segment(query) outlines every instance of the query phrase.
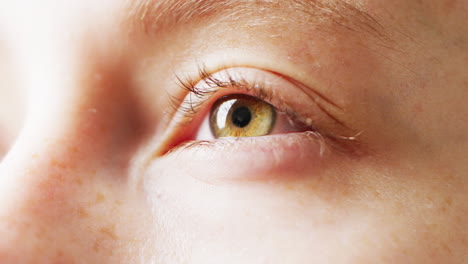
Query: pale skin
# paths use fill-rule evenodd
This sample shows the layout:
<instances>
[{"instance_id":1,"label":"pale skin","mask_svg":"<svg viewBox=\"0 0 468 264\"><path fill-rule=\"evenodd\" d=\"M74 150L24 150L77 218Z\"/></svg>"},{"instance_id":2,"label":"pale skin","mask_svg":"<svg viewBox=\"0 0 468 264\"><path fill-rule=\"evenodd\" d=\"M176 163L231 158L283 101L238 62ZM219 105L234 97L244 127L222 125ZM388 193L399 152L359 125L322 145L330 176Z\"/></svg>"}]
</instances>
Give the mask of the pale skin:
<instances>
[{"instance_id":1,"label":"pale skin","mask_svg":"<svg viewBox=\"0 0 468 264\"><path fill-rule=\"evenodd\" d=\"M414 0L324 1L215 1L157 0L142 4L138 0L78 1L3 1L0 6L0 156L0 263L462 263L468 259L468 103L468 0L418 1ZM221 95L243 92L232 88L224 89L203 105L188 123L178 124L179 103L189 92L180 88L177 78L200 81L200 66L209 74L230 70L243 76L261 76L272 88L271 105L283 100L325 135L338 135L346 150L336 148L315 133L303 134L308 129L287 133L281 126L274 129L274 135L224 140L215 138L203 127L211 106ZM179 145L197 139L209 140L211 148L198 143L183 149ZM314 94L310 97L304 96L299 88Z\"/></svg>"}]
</instances>

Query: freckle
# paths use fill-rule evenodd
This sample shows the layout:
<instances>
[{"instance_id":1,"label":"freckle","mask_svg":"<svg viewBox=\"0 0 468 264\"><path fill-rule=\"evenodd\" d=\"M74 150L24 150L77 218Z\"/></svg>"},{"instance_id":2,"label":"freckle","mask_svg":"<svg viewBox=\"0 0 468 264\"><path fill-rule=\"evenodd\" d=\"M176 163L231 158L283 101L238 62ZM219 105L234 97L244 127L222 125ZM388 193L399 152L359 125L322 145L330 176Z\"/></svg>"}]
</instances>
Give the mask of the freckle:
<instances>
[{"instance_id":1,"label":"freckle","mask_svg":"<svg viewBox=\"0 0 468 264\"><path fill-rule=\"evenodd\" d=\"M422 104L418 103L419 104L415 104L413 108L413 112L416 113L422 113L424 110Z\"/></svg>"},{"instance_id":2,"label":"freckle","mask_svg":"<svg viewBox=\"0 0 468 264\"><path fill-rule=\"evenodd\" d=\"M99 241L95 241L94 246L93 244L93 249L95 252L99 252L100 248Z\"/></svg>"},{"instance_id":3,"label":"freckle","mask_svg":"<svg viewBox=\"0 0 468 264\"><path fill-rule=\"evenodd\" d=\"M464 223L461 216L458 215L455 217L455 221L458 225Z\"/></svg>"},{"instance_id":4,"label":"freckle","mask_svg":"<svg viewBox=\"0 0 468 264\"><path fill-rule=\"evenodd\" d=\"M47 233L45 228L44 227L40 227L40 228L36 230L35 235L36 237L40 239L41 238L45 237L45 236Z\"/></svg>"},{"instance_id":5,"label":"freckle","mask_svg":"<svg viewBox=\"0 0 468 264\"><path fill-rule=\"evenodd\" d=\"M464 246L468 246L468 240L466 238L462 238L462 243Z\"/></svg>"},{"instance_id":6,"label":"freckle","mask_svg":"<svg viewBox=\"0 0 468 264\"><path fill-rule=\"evenodd\" d=\"M403 205L399 203L399 205L398 203L395 207L395 211L394 214L395 216L399 216L404 215L404 214L406 210L406 209Z\"/></svg>"},{"instance_id":7,"label":"freckle","mask_svg":"<svg viewBox=\"0 0 468 264\"><path fill-rule=\"evenodd\" d=\"M74 146L73 147L69 147L68 150L69 152L76 153L78 152L78 148Z\"/></svg>"},{"instance_id":8,"label":"freckle","mask_svg":"<svg viewBox=\"0 0 468 264\"><path fill-rule=\"evenodd\" d=\"M442 246L446 251L450 256L452 254L452 250L446 243L442 243Z\"/></svg>"},{"instance_id":9,"label":"freckle","mask_svg":"<svg viewBox=\"0 0 468 264\"><path fill-rule=\"evenodd\" d=\"M105 201L105 197L102 193L98 192L100 193L97 193L96 198L96 203L100 203L104 201Z\"/></svg>"},{"instance_id":10,"label":"freckle","mask_svg":"<svg viewBox=\"0 0 468 264\"><path fill-rule=\"evenodd\" d=\"M295 189L293 184L291 184L287 183L283 185L283 187L285 190L289 190L290 191Z\"/></svg>"},{"instance_id":11,"label":"freckle","mask_svg":"<svg viewBox=\"0 0 468 264\"><path fill-rule=\"evenodd\" d=\"M85 208L81 207L80 207L77 212L78 216L81 218L85 218L89 217L89 214Z\"/></svg>"},{"instance_id":12,"label":"freckle","mask_svg":"<svg viewBox=\"0 0 468 264\"><path fill-rule=\"evenodd\" d=\"M453 202L452 198L449 197L445 199L445 202L447 206L452 206Z\"/></svg>"},{"instance_id":13,"label":"freckle","mask_svg":"<svg viewBox=\"0 0 468 264\"><path fill-rule=\"evenodd\" d=\"M82 184L83 186L83 180L80 178L75 178L75 183L81 186Z\"/></svg>"},{"instance_id":14,"label":"freckle","mask_svg":"<svg viewBox=\"0 0 468 264\"><path fill-rule=\"evenodd\" d=\"M59 249L56 254L58 258L59 257L63 257L64 254L62 250Z\"/></svg>"},{"instance_id":15,"label":"freckle","mask_svg":"<svg viewBox=\"0 0 468 264\"><path fill-rule=\"evenodd\" d=\"M54 159L54 161L53 159L50 163L51 166L62 168L66 168L67 166L65 164Z\"/></svg>"},{"instance_id":16,"label":"freckle","mask_svg":"<svg viewBox=\"0 0 468 264\"><path fill-rule=\"evenodd\" d=\"M381 198L381 193L379 191L375 190L374 193L374 197L377 198Z\"/></svg>"},{"instance_id":17,"label":"freckle","mask_svg":"<svg viewBox=\"0 0 468 264\"><path fill-rule=\"evenodd\" d=\"M64 180L64 176L61 174L53 174L49 175L49 177L50 179L55 181L58 182L62 182Z\"/></svg>"},{"instance_id":18,"label":"freckle","mask_svg":"<svg viewBox=\"0 0 468 264\"><path fill-rule=\"evenodd\" d=\"M447 207L446 206L442 206L441 208L441 212L444 213L448 212L447 211Z\"/></svg>"},{"instance_id":19,"label":"freckle","mask_svg":"<svg viewBox=\"0 0 468 264\"><path fill-rule=\"evenodd\" d=\"M118 237L117 236L115 233L115 229L114 226L109 226L111 227L104 227L99 230L101 233L107 236L113 240L117 240Z\"/></svg>"}]
</instances>

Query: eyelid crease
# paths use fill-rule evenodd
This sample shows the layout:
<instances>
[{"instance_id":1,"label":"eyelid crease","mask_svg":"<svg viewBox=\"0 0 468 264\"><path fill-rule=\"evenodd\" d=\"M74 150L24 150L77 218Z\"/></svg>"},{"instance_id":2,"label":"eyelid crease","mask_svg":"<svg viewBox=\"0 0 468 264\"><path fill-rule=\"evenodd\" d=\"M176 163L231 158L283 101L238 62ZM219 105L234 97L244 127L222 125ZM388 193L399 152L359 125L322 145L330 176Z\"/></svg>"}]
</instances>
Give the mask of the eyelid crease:
<instances>
[{"instance_id":1,"label":"eyelid crease","mask_svg":"<svg viewBox=\"0 0 468 264\"><path fill-rule=\"evenodd\" d=\"M240 90L252 93L252 95L264 100L269 101L274 97L273 92L264 88L266 84L257 80L253 82L242 78L235 78L226 71L228 81L222 81L206 71L207 68L198 66L198 80L203 81L207 84L209 89L197 87L198 82L189 78L183 79L179 76L175 75L178 86L182 88L183 91L188 92L189 96L186 100L171 96L171 104L174 115L181 112L183 115L178 117L189 122L207 100L202 100L197 103L194 103L191 96L195 96L198 99L209 98L215 93L224 88L235 87ZM328 109L331 108L340 113L344 112L345 109L314 89L310 89L298 82L282 75L278 78L283 78L292 83L302 91L310 100L316 104L319 109L335 122L348 130L352 130L341 120L334 115L330 113ZM279 106L275 106L278 110L283 110L289 117L296 118L300 115L291 107L282 101L283 105ZM228 66L223 69L229 69ZM345 136L338 136L343 138Z\"/></svg>"},{"instance_id":2,"label":"eyelid crease","mask_svg":"<svg viewBox=\"0 0 468 264\"><path fill-rule=\"evenodd\" d=\"M319 109L338 124L350 130L352 130L346 124L346 123L339 119L334 115L330 113L327 109L331 107L332 108L341 113L345 111L345 109L323 95L317 91L313 89L309 89L303 85L295 82L294 80L289 80L294 83L295 83L298 88L312 101L319 107ZM326 107L321 103L325 103L328 107Z\"/></svg>"}]
</instances>

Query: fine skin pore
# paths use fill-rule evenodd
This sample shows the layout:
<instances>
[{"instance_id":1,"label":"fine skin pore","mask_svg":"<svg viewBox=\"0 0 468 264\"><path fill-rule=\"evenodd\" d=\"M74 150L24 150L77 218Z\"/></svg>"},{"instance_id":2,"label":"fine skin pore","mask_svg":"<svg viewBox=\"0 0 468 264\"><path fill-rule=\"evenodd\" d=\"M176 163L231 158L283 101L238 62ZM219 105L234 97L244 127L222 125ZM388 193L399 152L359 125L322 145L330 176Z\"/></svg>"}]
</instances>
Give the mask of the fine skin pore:
<instances>
[{"instance_id":1,"label":"fine skin pore","mask_svg":"<svg viewBox=\"0 0 468 264\"><path fill-rule=\"evenodd\" d=\"M468 0L358 0L336 1L280 0L258 1L244 0L200 1L182 0L22 1L0 0L0 263L465 263L468 259L468 71ZM263 91L268 95L263 99L280 110L278 116L294 113L295 122L277 122L272 135L258 137L214 139L205 123L212 104L223 95L242 93L258 96ZM205 101L180 86L201 83L199 93L240 75L245 83L259 81L260 85L228 85ZM218 82L204 83L208 76L221 76ZM187 109L184 98L193 98ZM298 119L305 126L293 126ZM193 111L181 115L182 109Z\"/></svg>"}]
</instances>

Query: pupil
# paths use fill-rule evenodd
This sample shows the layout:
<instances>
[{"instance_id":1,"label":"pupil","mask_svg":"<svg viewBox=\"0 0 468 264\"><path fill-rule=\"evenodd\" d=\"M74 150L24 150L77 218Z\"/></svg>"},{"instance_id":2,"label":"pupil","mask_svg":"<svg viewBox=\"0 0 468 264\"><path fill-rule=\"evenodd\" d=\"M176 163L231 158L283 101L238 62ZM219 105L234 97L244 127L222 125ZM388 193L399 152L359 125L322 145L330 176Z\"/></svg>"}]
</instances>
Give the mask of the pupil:
<instances>
[{"instance_id":1,"label":"pupil","mask_svg":"<svg viewBox=\"0 0 468 264\"><path fill-rule=\"evenodd\" d=\"M240 128L244 128L245 127L250 123L252 116L250 110L246 107L240 107L236 109L235 109L232 115L232 123L236 126Z\"/></svg>"}]
</instances>

